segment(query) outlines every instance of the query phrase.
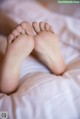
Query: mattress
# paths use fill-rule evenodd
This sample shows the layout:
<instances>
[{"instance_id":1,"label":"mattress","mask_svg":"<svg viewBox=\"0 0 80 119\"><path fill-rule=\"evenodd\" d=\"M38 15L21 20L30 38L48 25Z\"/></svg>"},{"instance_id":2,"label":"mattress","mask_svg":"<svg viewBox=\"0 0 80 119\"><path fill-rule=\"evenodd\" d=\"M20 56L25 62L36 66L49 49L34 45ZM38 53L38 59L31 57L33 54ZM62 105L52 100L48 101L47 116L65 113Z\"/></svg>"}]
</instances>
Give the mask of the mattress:
<instances>
[{"instance_id":1,"label":"mattress","mask_svg":"<svg viewBox=\"0 0 80 119\"><path fill-rule=\"evenodd\" d=\"M57 76L49 72L48 69L36 60L34 57L30 56L25 60L23 65L22 66L21 76L20 83L18 90L14 93L8 96L8 95L1 93L0 94L0 112L3 111L7 111L10 119L80 119L80 32L79 34L80 28L80 20L78 19L74 19L70 17L65 16L50 12L41 6L36 2L35 1L17 0L12 1L8 0L8 1L2 3L0 6L6 13L7 14L19 23L24 20L26 20L31 23L33 21L43 21L47 22L52 25L56 33L59 35L60 39L60 44L62 53L64 58L67 65L67 69L65 73L61 76ZM26 66L26 61L27 63L29 59L31 64L27 65ZM29 67L33 64L33 70ZM30 71L26 74L25 70ZM36 63L36 67L34 66ZM39 68L38 69L38 70L35 69Z\"/></svg>"}]
</instances>

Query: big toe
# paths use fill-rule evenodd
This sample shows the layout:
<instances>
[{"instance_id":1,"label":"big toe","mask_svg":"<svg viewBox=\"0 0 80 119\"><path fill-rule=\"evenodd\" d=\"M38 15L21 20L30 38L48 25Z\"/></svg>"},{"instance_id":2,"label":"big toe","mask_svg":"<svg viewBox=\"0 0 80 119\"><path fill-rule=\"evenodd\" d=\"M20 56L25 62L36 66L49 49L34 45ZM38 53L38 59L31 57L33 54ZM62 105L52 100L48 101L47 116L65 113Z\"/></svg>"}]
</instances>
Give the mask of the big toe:
<instances>
[{"instance_id":1,"label":"big toe","mask_svg":"<svg viewBox=\"0 0 80 119\"><path fill-rule=\"evenodd\" d=\"M39 25L41 31L45 31L45 23L44 22L40 22Z\"/></svg>"},{"instance_id":2,"label":"big toe","mask_svg":"<svg viewBox=\"0 0 80 119\"><path fill-rule=\"evenodd\" d=\"M27 35L31 35L31 36L35 35L34 29L33 28L30 23L29 23L26 21L25 21L21 23L21 25L23 29L23 31L24 29Z\"/></svg>"},{"instance_id":3,"label":"big toe","mask_svg":"<svg viewBox=\"0 0 80 119\"><path fill-rule=\"evenodd\" d=\"M36 33L39 33L40 31L40 27L38 23L37 22L33 22L32 25Z\"/></svg>"}]
</instances>

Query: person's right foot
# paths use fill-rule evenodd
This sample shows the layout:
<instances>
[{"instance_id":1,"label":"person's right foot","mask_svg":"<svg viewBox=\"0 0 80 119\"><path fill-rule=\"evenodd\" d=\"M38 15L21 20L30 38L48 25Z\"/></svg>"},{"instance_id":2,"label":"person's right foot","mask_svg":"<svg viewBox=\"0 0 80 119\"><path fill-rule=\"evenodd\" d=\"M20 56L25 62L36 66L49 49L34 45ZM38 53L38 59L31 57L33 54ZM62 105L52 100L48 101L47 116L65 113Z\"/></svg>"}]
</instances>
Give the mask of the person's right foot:
<instances>
[{"instance_id":1,"label":"person's right foot","mask_svg":"<svg viewBox=\"0 0 80 119\"><path fill-rule=\"evenodd\" d=\"M66 69L66 65L65 65L63 57L62 57L59 45L59 41L57 36L52 29L52 28L49 24L42 22L41 22L38 24L37 22L33 22L33 23L32 25L36 33L36 35L34 41L35 45L34 46L34 53L39 60L49 68L51 72L57 75L58 75L62 74L65 70Z\"/></svg>"},{"instance_id":2,"label":"person's right foot","mask_svg":"<svg viewBox=\"0 0 80 119\"><path fill-rule=\"evenodd\" d=\"M3 62L1 70L1 78L0 85L2 92L6 93L10 93L14 91L18 86L19 82L19 74L21 65L23 61L32 51L34 47L34 43L33 36L32 38L33 32L30 30L32 30L30 26L27 22L23 22L19 25L18 26L15 30L11 31L13 32L9 35L8 39L6 51ZM26 30L25 26L27 27L28 31L28 33ZM26 35L25 32L27 32Z\"/></svg>"}]
</instances>

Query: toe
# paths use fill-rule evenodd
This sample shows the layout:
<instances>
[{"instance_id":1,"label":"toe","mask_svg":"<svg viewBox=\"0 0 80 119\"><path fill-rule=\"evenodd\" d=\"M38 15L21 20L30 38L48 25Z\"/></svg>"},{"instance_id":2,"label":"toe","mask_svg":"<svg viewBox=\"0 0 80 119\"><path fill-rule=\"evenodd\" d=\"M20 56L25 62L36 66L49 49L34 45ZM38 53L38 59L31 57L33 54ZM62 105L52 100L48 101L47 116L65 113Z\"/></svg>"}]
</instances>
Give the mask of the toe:
<instances>
[{"instance_id":1,"label":"toe","mask_svg":"<svg viewBox=\"0 0 80 119\"><path fill-rule=\"evenodd\" d=\"M40 32L40 28L38 23L37 22L33 22L32 25L36 33L39 33Z\"/></svg>"},{"instance_id":2,"label":"toe","mask_svg":"<svg viewBox=\"0 0 80 119\"><path fill-rule=\"evenodd\" d=\"M45 30L44 25L45 27L45 23L44 22L40 22L39 25L41 31L44 31Z\"/></svg>"},{"instance_id":3,"label":"toe","mask_svg":"<svg viewBox=\"0 0 80 119\"><path fill-rule=\"evenodd\" d=\"M16 29L12 31L12 35L13 35L15 39L20 33L19 33Z\"/></svg>"},{"instance_id":4,"label":"toe","mask_svg":"<svg viewBox=\"0 0 80 119\"><path fill-rule=\"evenodd\" d=\"M27 34L33 36L34 35L34 31L30 23L29 23L25 21L21 23L22 30L23 29L26 33Z\"/></svg>"},{"instance_id":5,"label":"toe","mask_svg":"<svg viewBox=\"0 0 80 119\"><path fill-rule=\"evenodd\" d=\"M47 23L45 23L45 29L46 31L50 31L50 25Z\"/></svg>"},{"instance_id":6,"label":"toe","mask_svg":"<svg viewBox=\"0 0 80 119\"><path fill-rule=\"evenodd\" d=\"M24 30L23 29L21 25L20 25L15 29L20 33Z\"/></svg>"},{"instance_id":7,"label":"toe","mask_svg":"<svg viewBox=\"0 0 80 119\"><path fill-rule=\"evenodd\" d=\"M25 34L25 29L24 31L21 25L20 25L15 29L18 31L19 35L21 34Z\"/></svg>"},{"instance_id":8,"label":"toe","mask_svg":"<svg viewBox=\"0 0 80 119\"><path fill-rule=\"evenodd\" d=\"M8 43L11 43L14 39L14 37L11 33L8 38Z\"/></svg>"},{"instance_id":9,"label":"toe","mask_svg":"<svg viewBox=\"0 0 80 119\"><path fill-rule=\"evenodd\" d=\"M50 32L54 33L53 27L50 25Z\"/></svg>"}]
</instances>

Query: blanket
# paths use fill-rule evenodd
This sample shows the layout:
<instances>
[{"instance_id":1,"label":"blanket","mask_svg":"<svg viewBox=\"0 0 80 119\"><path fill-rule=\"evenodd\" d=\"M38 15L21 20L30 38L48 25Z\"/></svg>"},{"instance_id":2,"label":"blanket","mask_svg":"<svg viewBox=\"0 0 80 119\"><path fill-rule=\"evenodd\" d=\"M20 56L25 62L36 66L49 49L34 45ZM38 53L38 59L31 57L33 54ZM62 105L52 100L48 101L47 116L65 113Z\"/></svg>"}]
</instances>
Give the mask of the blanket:
<instances>
[{"instance_id":1,"label":"blanket","mask_svg":"<svg viewBox=\"0 0 80 119\"><path fill-rule=\"evenodd\" d=\"M56 76L52 74L43 66L31 56L29 58L32 64L36 63L36 67L32 68L35 70L39 66L40 69L38 73L37 71L33 72L31 71L26 74L24 68L25 68L26 60L23 65L19 89L14 93L8 96L2 93L0 95L0 111L7 111L9 115L9 118L14 119L65 119L80 119L80 45L80 32L79 34L80 28L80 21L79 19L75 19L55 13L53 13L47 10L41 6L36 2L35 1L17 0L11 1L9 0L0 5L0 6L8 15L19 23L24 20L26 20L31 23L33 21L43 21L47 22L52 25L55 31L59 36L60 38L60 42L61 50L67 65L67 71L61 76ZM30 65L26 66L29 68L25 70L31 70Z\"/></svg>"}]
</instances>

